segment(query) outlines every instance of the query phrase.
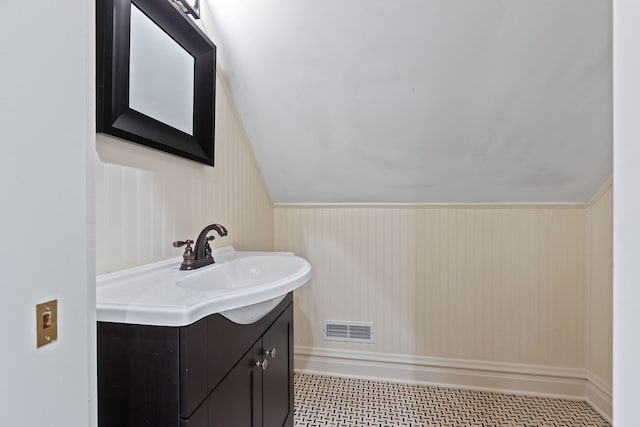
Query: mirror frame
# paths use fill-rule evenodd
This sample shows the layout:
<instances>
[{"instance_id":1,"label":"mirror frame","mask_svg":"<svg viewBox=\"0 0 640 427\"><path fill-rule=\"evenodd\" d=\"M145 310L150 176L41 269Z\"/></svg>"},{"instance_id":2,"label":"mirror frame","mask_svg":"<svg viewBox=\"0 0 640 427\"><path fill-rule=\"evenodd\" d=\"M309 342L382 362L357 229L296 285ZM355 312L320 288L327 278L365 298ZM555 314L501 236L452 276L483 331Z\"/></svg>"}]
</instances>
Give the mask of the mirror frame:
<instances>
[{"instance_id":1,"label":"mirror frame","mask_svg":"<svg viewBox=\"0 0 640 427\"><path fill-rule=\"evenodd\" d=\"M215 91L216 47L195 23L183 12L167 0L96 0L96 123L97 131L111 135L209 165L214 166L215 108ZM194 90L193 135L185 133L129 107L130 20L132 3L138 8L194 58Z\"/></svg>"}]
</instances>

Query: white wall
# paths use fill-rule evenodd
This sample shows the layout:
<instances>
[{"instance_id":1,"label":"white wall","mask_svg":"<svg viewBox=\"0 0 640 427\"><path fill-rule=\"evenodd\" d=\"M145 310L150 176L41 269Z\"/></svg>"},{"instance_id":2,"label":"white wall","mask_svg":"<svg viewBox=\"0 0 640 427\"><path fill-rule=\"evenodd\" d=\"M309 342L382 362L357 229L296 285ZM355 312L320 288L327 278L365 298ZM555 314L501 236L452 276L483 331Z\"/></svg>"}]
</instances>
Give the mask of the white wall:
<instances>
[{"instance_id":1,"label":"white wall","mask_svg":"<svg viewBox=\"0 0 640 427\"><path fill-rule=\"evenodd\" d=\"M584 368L584 264L585 206L432 206L276 205L274 212L276 250L292 250L309 259L315 270L310 284L296 292L296 345L314 349L335 349L469 361L576 369ZM323 319L332 320L375 321L377 327L375 344L359 344L322 341Z\"/></svg>"},{"instance_id":2,"label":"white wall","mask_svg":"<svg viewBox=\"0 0 640 427\"><path fill-rule=\"evenodd\" d=\"M308 257L314 268L312 283L297 293L299 322L296 329L296 345L336 348L450 358L577 368L583 365L583 245L584 210L568 208L416 208L406 207L354 208L275 208L276 249L290 249ZM375 345L322 341L322 319L375 321L378 327Z\"/></svg>"},{"instance_id":3,"label":"white wall","mask_svg":"<svg viewBox=\"0 0 640 427\"><path fill-rule=\"evenodd\" d=\"M50 1L36 0L29 3L2 2L0 10L0 158L0 183L2 208L0 212L0 263L2 267L0 323L0 426L16 426L87 427L95 424L95 376L94 333L95 300L93 226L93 180L87 155L94 138L94 35L93 2L82 0ZM52 299L59 299L59 341L36 350L35 305Z\"/></svg>"},{"instance_id":4,"label":"white wall","mask_svg":"<svg viewBox=\"0 0 640 427\"><path fill-rule=\"evenodd\" d=\"M613 365L614 421L617 427L635 426L638 422L638 385L640 381L640 301L640 209L640 119L640 26L640 2L633 0L614 0L614 180L615 184L614 209L614 355Z\"/></svg>"},{"instance_id":5,"label":"white wall","mask_svg":"<svg viewBox=\"0 0 640 427\"><path fill-rule=\"evenodd\" d=\"M272 204L260 171L241 123L223 84L217 80L215 163L214 168L135 144L123 141L102 134L97 137L95 161L96 175L96 218L97 270L99 274L169 258L181 256L182 250L170 246L174 240L195 239L202 228L211 223L222 223L229 231L228 237L214 239L213 246L232 245L241 250L273 250Z\"/></svg>"},{"instance_id":6,"label":"white wall","mask_svg":"<svg viewBox=\"0 0 640 427\"><path fill-rule=\"evenodd\" d=\"M378 377L392 380L559 395L588 399L606 418L611 415L611 387L612 187L609 179L589 204L567 205L450 205L408 204L357 205L341 204L275 204L274 211L275 250L291 250L309 259L314 270L310 283L296 292L296 369L351 376ZM349 343L323 340L323 320L375 321L375 344Z\"/></svg>"}]
</instances>

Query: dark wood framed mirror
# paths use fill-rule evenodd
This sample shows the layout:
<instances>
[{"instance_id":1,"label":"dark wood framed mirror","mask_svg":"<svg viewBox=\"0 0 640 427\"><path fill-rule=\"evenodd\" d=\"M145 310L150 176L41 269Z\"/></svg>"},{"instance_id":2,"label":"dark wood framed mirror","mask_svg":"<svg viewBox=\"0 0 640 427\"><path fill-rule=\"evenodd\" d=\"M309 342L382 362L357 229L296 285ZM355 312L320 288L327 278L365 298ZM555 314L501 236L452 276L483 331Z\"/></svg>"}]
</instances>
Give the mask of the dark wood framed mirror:
<instances>
[{"instance_id":1,"label":"dark wood framed mirror","mask_svg":"<svg viewBox=\"0 0 640 427\"><path fill-rule=\"evenodd\" d=\"M209 165L214 166L215 90L216 47L196 24L181 10L168 0L96 0L96 63L97 132L111 135Z\"/></svg>"}]
</instances>

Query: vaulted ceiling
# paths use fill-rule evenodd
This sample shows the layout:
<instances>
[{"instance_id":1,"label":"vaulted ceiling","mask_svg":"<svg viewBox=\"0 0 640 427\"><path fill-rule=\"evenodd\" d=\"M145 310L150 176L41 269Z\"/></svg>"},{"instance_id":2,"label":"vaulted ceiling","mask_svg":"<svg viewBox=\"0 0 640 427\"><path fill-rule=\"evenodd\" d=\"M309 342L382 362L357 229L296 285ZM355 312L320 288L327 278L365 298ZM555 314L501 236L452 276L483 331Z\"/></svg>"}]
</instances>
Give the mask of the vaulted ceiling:
<instances>
[{"instance_id":1,"label":"vaulted ceiling","mask_svg":"<svg viewBox=\"0 0 640 427\"><path fill-rule=\"evenodd\" d=\"M582 202L588 200L612 173L612 41L611 0L205 0L203 21L218 47L218 65L240 113L274 202Z\"/></svg>"}]
</instances>

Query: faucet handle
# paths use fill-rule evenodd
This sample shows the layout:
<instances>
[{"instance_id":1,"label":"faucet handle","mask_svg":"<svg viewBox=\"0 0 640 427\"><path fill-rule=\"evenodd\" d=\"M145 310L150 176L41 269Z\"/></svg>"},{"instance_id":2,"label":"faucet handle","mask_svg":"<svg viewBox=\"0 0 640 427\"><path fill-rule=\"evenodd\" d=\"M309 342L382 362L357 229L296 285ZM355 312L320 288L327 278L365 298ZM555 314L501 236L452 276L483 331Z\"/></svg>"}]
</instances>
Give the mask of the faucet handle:
<instances>
[{"instance_id":1,"label":"faucet handle","mask_svg":"<svg viewBox=\"0 0 640 427\"><path fill-rule=\"evenodd\" d=\"M186 245L188 247L184 249L186 251L191 249L191 245L195 242L192 240L186 240L184 241L177 241L173 242L173 247L177 247L175 248L181 247Z\"/></svg>"},{"instance_id":2,"label":"faucet handle","mask_svg":"<svg viewBox=\"0 0 640 427\"><path fill-rule=\"evenodd\" d=\"M206 236L204 247L204 253L205 259L210 258L211 258L212 250L211 246L210 246L209 242L214 240L216 236L212 235L207 237Z\"/></svg>"},{"instance_id":3,"label":"faucet handle","mask_svg":"<svg viewBox=\"0 0 640 427\"><path fill-rule=\"evenodd\" d=\"M188 270L192 269L192 266L195 260L195 254L191 246L195 242L192 240L187 240L183 241L177 241L173 242L173 247L179 248L186 245L183 255L183 261L180 267L180 270Z\"/></svg>"}]
</instances>

